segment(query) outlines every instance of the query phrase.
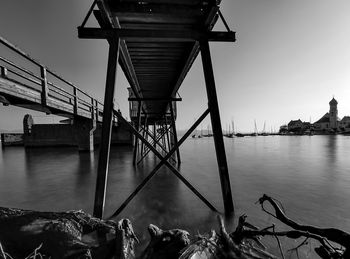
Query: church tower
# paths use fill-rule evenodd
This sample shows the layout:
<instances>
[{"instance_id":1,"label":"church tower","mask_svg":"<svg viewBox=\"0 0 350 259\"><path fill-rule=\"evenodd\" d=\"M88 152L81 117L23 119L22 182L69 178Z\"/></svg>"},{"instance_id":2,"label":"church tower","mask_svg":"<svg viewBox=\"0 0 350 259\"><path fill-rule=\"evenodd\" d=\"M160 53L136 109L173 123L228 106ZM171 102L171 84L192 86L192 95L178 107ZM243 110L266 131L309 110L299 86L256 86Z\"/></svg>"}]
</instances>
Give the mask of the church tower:
<instances>
[{"instance_id":1,"label":"church tower","mask_svg":"<svg viewBox=\"0 0 350 259\"><path fill-rule=\"evenodd\" d=\"M330 117L329 118L330 122L329 127L336 130L338 126L338 113L337 106L338 102L333 97L331 101L329 102L330 108L329 113Z\"/></svg>"}]
</instances>

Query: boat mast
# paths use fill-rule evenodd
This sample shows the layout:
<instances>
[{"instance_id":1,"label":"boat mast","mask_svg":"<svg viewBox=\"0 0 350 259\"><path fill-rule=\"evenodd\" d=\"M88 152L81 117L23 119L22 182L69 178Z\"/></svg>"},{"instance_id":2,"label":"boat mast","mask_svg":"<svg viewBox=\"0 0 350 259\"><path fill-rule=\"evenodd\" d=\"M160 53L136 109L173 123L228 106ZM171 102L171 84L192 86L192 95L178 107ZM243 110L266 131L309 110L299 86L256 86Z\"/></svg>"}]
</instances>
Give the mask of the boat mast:
<instances>
[{"instance_id":1,"label":"boat mast","mask_svg":"<svg viewBox=\"0 0 350 259\"><path fill-rule=\"evenodd\" d=\"M232 134L235 134L234 124L234 120L232 118Z\"/></svg>"}]
</instances>

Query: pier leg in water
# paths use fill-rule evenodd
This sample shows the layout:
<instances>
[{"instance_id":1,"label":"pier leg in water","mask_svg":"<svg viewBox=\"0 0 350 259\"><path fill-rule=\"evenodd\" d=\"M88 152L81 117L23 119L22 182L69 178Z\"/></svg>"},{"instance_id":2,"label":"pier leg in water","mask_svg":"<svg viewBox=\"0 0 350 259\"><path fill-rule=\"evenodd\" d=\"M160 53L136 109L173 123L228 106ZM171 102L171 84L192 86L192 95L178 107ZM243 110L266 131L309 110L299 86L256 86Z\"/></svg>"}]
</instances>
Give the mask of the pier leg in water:
<instances>
[{"instance_id":1,"label":"pier leg in water","mask_svg":"<svg viewBox=\"0 0 350 259\"><path fill-rule=\"evenodd\" d=\"M175 116L173 106L173 105L172 101L169 105L170 105L171 117L172 129L173 137L175 144L176 146L178 142L176 127L175 118ZM176 151L177 161L179 165L181 163L180 152L178 148Z\"/></svg>"},{"instance_id":2,"label":"pier leg in water","mask_svg":"<svg viewBox=\"0 0 350 259\"><path fill-rule=\"evenodd\" d=\"M94 207L93 215L98 218L102 218L104 210L106 188L108 171L109 155L110 151L111 133L112 128L113 108L113 102L114 96L117 65L119 54L119 46L120 38L115 38L109 42L109 51L106 84L104 103L103 117L102 132L98 165Z\"/></svg>"},{"instance_id":3,"label":"pier leg in water","mask_svg":"<svg viewBox=\"0 0 350 259\"><path fill-rule=\"evenodd\" d=\"M168 154L163 157L157 150L157 149L153 147L151 143L150 143L129 123L119 114L116 114L121 123L124 123L136 136L137 134L139 138L161 161L157 165L152 171L135 190L124 202L116 211L110 218L117 216L127 205L137 194L146 184L157 172L161 167L164 164L198 197L213 211L217 212L216 208L197 191L181 174L178 170L167 161L181 144L184 142L193 131L203 120L209 113L209 109L207 109L185 134L174 147L170 150Z\"/></svg>"},{"instance_id":4,"label":"pier leg in water","mask_svg":"<svg viewBox=\"0 0 350 259\"><path fill-rule=\"evenodd\" d=\"M224 144L218 103L215 82L210 53L210 50L208 41L201 41L200 45L203 67L204 74L207 93L208 99L208 105L210 110L210 114L214 137L214 141L217 159L219 170L221 185L222 193L224 202L225 214L233 214L234 208L232 199L232 195L229 176Z\"/></svg>"},{"instance_id":5,"label":"pier leg in water","mask_svg":"<svg viewBox=\"0 0 350 259\"><path fill-rule=\"evenodd\" d=\"M156 140L157 138L156 127L156 123L154 123L153 132L153 139L155 140L154 145L155 149L157 146L156 147L157 142Z\"/></svg>"},{"instance_id":6,"label":"pier leg in water","mask_svg":"<svg viewBox=\"0 0 350 259\"><path fill-rule=\"evenodd\" d=\"M74 132L79 151L94 151L94 132L96 128L96 120L92 119L93 120L89 119L76 117L74 119Z\"/></svg>"},{"instance_id":7,"label":"pier leg in water","mask_svg":"<svg viewBox=\"0 0 350 259\"><path fill-rule=\"evenodd\" d=\"M141 111L142 103L140 100L138 103L138 112L137 117L136 128L139 132L140 131L141 125ZM137 154L138 150L138 146L139 142L137 136L135 136L134 148L133 159L133 163L135 166L136 162Z\"/></svg>"}]
</instances>

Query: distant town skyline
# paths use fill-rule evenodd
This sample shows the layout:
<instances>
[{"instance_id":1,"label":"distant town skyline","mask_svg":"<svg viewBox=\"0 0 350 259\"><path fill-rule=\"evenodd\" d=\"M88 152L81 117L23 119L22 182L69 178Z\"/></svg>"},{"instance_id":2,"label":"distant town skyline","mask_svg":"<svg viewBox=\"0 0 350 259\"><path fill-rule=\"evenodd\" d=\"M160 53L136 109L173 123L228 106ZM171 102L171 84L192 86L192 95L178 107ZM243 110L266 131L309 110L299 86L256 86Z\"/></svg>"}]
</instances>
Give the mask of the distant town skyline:
<instances>
[{"instance_id":1,"label":"distant town skyline","mask_svg":"<svg viewBox=\"0 0 350 259\"><path fill-rule=\"evenodd\" d=\"M221 10L231 29L237 33L237 43L210 43L223 130L234 120L236 131L253 132L256 119L258 130L262 130L265 121L267 130L276 129L292 120L298 120L316 122L328 109L328 101L334 96L338 102L339 117L350 114L350 27L350 17L347 12L350 8L350 0L334 0L285 1L269 0L260 1L246 0L242 1L222 0ZM36 0L29 1L5 0L0 10L0 35L21 48L38 60L99 99L103 99L108 50L106 40L86 40L78 39L77 30L93 1L79 0L72 1L64 0L58 1ZM207 102L200 54L179 90L183 100L179 103L177 124L179 129L187 129L199 117L206 107ZM44 121L45 114L10 106L0 106L0 129L21 129L24 114L29 113L34 115L35 122ZM120 68L118 68L115 100L117 106L127 118L128 116L127 90L128 84ZM215 30L225 30L222 24L219 20ZM209 122L209 117L201 126L205 130ZM49 117L49 122L60 120Z\"/></svg>"}]
</instances>

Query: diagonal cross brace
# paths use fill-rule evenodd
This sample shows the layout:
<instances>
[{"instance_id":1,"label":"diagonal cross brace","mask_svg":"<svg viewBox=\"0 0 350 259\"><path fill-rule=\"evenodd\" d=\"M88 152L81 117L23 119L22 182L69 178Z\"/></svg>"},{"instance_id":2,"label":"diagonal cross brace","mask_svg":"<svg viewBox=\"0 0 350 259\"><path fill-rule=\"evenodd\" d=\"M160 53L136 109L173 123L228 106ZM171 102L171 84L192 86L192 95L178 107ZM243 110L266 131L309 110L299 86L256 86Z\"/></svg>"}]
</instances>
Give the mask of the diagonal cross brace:
<instances>
[{"instance_id":1,"label":"diagonal cross brace","mask_svg":"<svg viewBox=\"0 0 350 259\"><path fill-rule=\"evenodd\" d=\"M163 149L163 151L167 151L166 150L159 142L166 133L166 131L164 132L158 133L158 134L155 139L154 137L149 131L149 130L144 127L142 127L141 126L140 131L145 131L145 132L149 137L150 135L151 140L155 141L152 143L154 144L158 144L159 147ZM169 128L171 127L167 128L167 130L171 129Z\"/></svg>"},{"instance_id":2,"label":"diagonal cross brace","mask_svg":"<svg viewBox=\"0 0 350 259\"><path fill-rule=\"evenodd\" d=\"M135 190L124 202L109 218L116 217L128 204L136 195L146 184L156 173L161 167L161 166L165 164L185 185L206 204L213 211L217 212L217 209L203 196L184 178L176 168L167 161L172 155L179 147L188 137L193 131L204 119L209 113L209 109L207 109L185 134L174 147L173 147L165 157L163 157L139 132L122 117L122 115L116 113L116 115L120 121L126 125L129 129L133 131L136 136L149 148L154 152L154 153L161 161L157 165L152 171Z\"/></svg>"},{"instance_id":3,"label":"diagonal cross brace","mask_svg":"<svg viewBox=\"0 0 350 259\"><path fill-rule=\"evenodd\" d=\"M155 141L155 143L159 145L162 149L164 152L168 153L168 152L163 146L159 144L159 142L164 135L169 131L171 127L167 128L168 129L164 132L160 134L159 135L156 140L154 140L152 135L151 135L147 129L144 129L142 126L141 130L142 130L151 137L151 140ZM136 163L138 164L144 159L151 150L149 148L142 156L138 162ZM174 162L176 162L174 158L171 157Z\"/></svg>"}]
</instances>

